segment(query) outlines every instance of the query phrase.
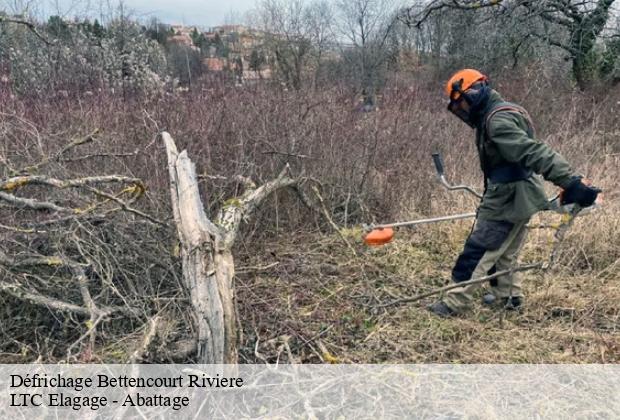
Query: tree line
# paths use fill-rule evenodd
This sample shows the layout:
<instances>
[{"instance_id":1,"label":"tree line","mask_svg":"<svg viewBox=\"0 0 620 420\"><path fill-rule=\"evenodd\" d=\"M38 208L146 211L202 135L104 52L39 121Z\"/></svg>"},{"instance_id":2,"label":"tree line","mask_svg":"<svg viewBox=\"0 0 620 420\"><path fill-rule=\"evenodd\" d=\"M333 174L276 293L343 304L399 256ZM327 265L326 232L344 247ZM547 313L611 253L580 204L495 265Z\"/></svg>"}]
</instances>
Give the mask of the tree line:
<instances>
[{"instance_id":1,"label":"tree line","mask_svg":"<svg viewBox=\"0 0 620 420\"><path fill-rule=\"evenodd\" d=\"M257 30L260 35L245 60L248 70L258 71L269 65L276 81L292 89L315 88L334 81L345 83L363 95L365 104L372 107L377 93L385 86L388 75L400 71L429 71L439 79L456 67L478 67L489 73L504 72L538 63L564 71L563 79L571 79L581 90L600 83L617 84L620 80L620 19L614 0L430 0L413 0L404 3L393 0L259 0L244 24ZM206 71L202 59L211 56L231 59L230 70L239 76L244 69L241 57L231 54L231 45L238 41L232 33L224 39L218 34L210 38L196 28L191 32L192 46L169 42L175 34L171 27L154 19L146 23L134 21L121 9L105 23L87 20L66 21L54 15L45 22L38 22L28 16L0 12L0 70L16 92L34 92L47 90L113 88L128 92L157 90L168 84L189 85Z\"/></svg>"}]
</instances>

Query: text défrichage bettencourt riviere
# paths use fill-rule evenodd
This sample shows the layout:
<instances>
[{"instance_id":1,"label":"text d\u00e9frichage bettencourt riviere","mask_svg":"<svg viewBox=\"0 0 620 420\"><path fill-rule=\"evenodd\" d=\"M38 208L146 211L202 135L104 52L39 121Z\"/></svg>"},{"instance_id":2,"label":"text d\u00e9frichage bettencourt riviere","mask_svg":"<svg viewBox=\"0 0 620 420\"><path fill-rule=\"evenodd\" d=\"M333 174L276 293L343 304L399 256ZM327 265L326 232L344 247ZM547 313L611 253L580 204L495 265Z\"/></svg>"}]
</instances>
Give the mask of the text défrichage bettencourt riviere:
<instances>
[{"instance_id":1,"label":"text d\u00e9frichage bettencourt riviere","mask_svg":"<svg viewBox=\"0 0 620 420\"><path fill-rule=\"evenodd\" d=\"M151 377L134 377L126 375L113 376L106 374L97 374L91 377L64 376L60 374L51 375L35 373L36 374L10 374L10 398L12 407L38 407L45 406L49 407L70 408L74 410L85 408L96 410L110 405L148 407L167 407L177 411L190 404L190 398L186 396L173 396L158 394L140 394L140 389L174 389L207 388L226 389L239 388L243 387L243 379L239 377L228 377L217 374L210 376L206 374L189 374L173 376ZM104 392L111 389L125 389L129 391L130 387L135 392L127 393L122 398L114 398L103 395L74 395L86 390L96 390Z\"/></svg>"}]
</instances>

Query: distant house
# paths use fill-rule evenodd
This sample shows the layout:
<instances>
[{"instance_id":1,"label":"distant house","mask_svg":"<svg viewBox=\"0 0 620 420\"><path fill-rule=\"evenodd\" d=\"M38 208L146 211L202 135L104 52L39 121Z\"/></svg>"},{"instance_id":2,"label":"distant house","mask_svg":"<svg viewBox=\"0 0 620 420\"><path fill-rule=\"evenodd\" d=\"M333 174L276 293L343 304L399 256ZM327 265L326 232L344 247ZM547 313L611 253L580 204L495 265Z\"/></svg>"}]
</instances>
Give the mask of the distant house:
<instances>
[{"instance_id":1,"label":"distant house","mask_svg":"<svg viewBox=\"0 0 620 420\"><path fill-rule=\"evenodd\" d=\"M197 28L193 26L189 27L182 25L171 25L171 29L173 30L175 35L186 35L191 37L191 33L195 31L195 30L200 32L201 31Z\"/></svg>"},{"instance_id":2,"label":"distant house","mask_svg":"<svg viewBox=\"0 0 620 420\"><path fill-rule=\"evenodd\" d=\"M249 50L253 48L262 43L262 39L257 36L257 34L251 33L247 33L240 36L239 41L240 47L245 50Z\"/></svg>"},{"instance_id":3,"label":"distant house","mask_svg":"<svg viewBox=\"0 0 620 420\"><path fill-rule=\"evenodd\" d=\"M258 30L241 25L223 25L210 28L208 32L203 33L206 40L212 42L218 39L225 45L227 54L226 58L216 56L217 52L215 45L211 45L206 54L208 58L204 58L202 62L204 67L209 71L214 72L220 72L226 70L232 70L240 82L272 78L272 71L269 67L268 61L268 57L262 47L268 34ZM263 62L258 70L250 68L250 62L252 58L252 54L257 52L259 50L263 58Z\"/></svg>"},{"instance_id":4,"label":"distant house","mask_svg":"<svg viewBox=\"0 0 620 420\"><path fill-rule=\"evenodd\" d=\"M243 73L243 80L252 81L252 80L265 79L271 79L272 75L271 69L269 68L266 68L262 69L257 72L253 70L244 70Z\"/></svg>"},{"instance_id":5,"label":"distant house","mask_svg":"<svg viewBox=\"0 0 620 420\"><path fill-rule=\"evenodd\" d=\"M190 36L186 35L174 35L168 39L169 42L178 45L182 45L188 47L193 47L193 42Z\"/></svg>"},{"instance_id":6,"label":"distant house","mask_svg":"<svg viewBox=\"0 0 620 420\"><path fill-rule=\"evenodd\" d=\"M194 45L193 40L191 35L194 31L199 29L193 27L188 27L181 25L172 25L171 28L175 34L168 39L170 43L185 46L194 49L198 50L198 48Z\"/></svg>"},{"instance_id":7,"label":"distant house","mask_svg":"<svg viewBox=\"0 0 620 420\"><path fill-rule=\"evenodd\" d=\"M223 58L211 57L207 58L203 58L203 66L209 71L216 72L220 72L225 70L227 66L227 60Z\"/></svg>"},{"instance_id":8,"label":"distant house","mask_svg":"<svg viewBox=\"0 0 620 420\"><path fill-rule=\"evenodd\" d=\"M210 32L222 34L226 34L236 32L234 33L242 34L248 32L249 28L246 27L242 25L224 25L220 26L214 27L210 29Z\"/></svg>"},{"instance_id":9,"label":"distant house","mask_svg":"<svg viewBox=\"0 0 620 420\"><path fill-rule=\"evenodd\" d=\"M242 25L224 25L222 26L212 27L205 35L206 39L213 40L218 36L222 39L232 44L231 46L240 50L250 48L257 44L261 39L260 32Z\"/></svg>"}]
</instances>

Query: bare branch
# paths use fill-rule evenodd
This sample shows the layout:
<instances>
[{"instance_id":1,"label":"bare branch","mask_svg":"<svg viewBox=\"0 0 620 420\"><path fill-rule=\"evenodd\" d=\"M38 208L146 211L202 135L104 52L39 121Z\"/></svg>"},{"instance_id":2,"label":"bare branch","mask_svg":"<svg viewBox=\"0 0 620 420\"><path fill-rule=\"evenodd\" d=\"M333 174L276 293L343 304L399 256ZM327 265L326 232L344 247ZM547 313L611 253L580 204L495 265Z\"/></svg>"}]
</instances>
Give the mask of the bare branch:
<instances>
[{"instance_id":1,"label":"bare branch","mask_svg":"<svg viewBox=\"0 0 620 420\"><path fill-rule=\"evenodd\" d=\"M572 20L565 18L546 12L542 12L538 14L540 17L549 22L553 23L570 28L571 26L575 24L576 23Z\"/></svg>"},{"instance_id":2,"label":"bare branch","mask_svg":"<svg viewBox=\"0 0 620 420\"><path fill-rule=\"evenodd\" d=\"M298 179L294 179L287 176L290 169L288 163L274 180L270 181L258 188L248 188L240 198L231 200L225 205L221 209L216 219L216 224L225 230L224 243L226 247L232 247L236 238L241 221L250 217L266 198L279 189L296 186L301 181Z\"/></svg>"},{"instance_id":3,"label":"bare branch","mask_svg":"<svg viewBox=\"0 0 620 420\"><path fill-rule=\"evenodd\" d=\"M58 206L50 202L41 201L37 200L19 197L0 191L0 200L3 200L17 207L22 208L28 208L34 210L45 210L63 213L64 212L70 212L73 210Z\"/></svg>"},{"instance_id":4,"label":"bare branch","mask_svg":"<svg viewBox=\"0 0 620 420\"><path fill-rule=\"evenodd\" d=\"M74 162L91 159L95 158L112 157L133 157L137 155L137 151L129 153L95 153L77 157L73 158L62 158L58 160L61 162Z\"/></svg>"},{"instance_id":5,"label":"bare branch","mask_svg":"<svg viewBox=\"0 0 620 420\"><path fill-rule=\"evenodd\" d=\"M157 331L160 324L161 318L160 316L156 316L148 320L148 326L143 337L141 344L134 352L131 356L128 362L133 364L142 361L143 357L147 352L150 345L153 340L157 335Z\"/></svg>"},{"instance_id":6,"label":"bare branch","mask_svg":"<svg viewBox=\"0 0 620 420\"><path fill-rule=\"evenodd\" d=\"M320 203L322 208L323 214L326 219L335 231L337 232L341 239L349 249L353 255L353 256L357 257L358 255L357 253L351 244L347 239L342 233L340 229L330 216L325 204L324 200L319 191L317 187L312 188Z\"/></svg>"},{"instance_id":7,"label":"bare branch","mask_svg":"<svg viewBox=\"0 0 620 420\"><path fill-rule=\"evenodd\" d=\"M374 306L378 308L391 306L406 303L410 303L418 301L427 297L457 288L485 282L499 277L504 275L535 269L542 268L544 264L542 263L534 263L532 264L524 265L505 270L500 271L493 274L470 280L458 283L454 283L447 286L411 297L400 298L386 303Z\"/></svg>"},{"instance_id":8,"label":"bare branch","mask_svg":"<svg viewBox=\"0 0 620 420\"><path fill-rule=\"evenodd\" d=\"M46 45L51 46L56 45L50 41L39 32L36 27L33 23L22 19L8 17L6 16L0 15L0 23L6 22L7 23L12 23L25 26L38 38L46 44Z\"/></svg>"},{"instance_id":9,"label":"bare branch","mask_svg":"<svg viewBox=\"0 0 620 420\"><path fill-rule=\"evenodd\" d=\"M28 268L40 266L45 266L57 269L64 268L71 273L81 289L84 302L86 307L76 305L45 296L33 291L25 289L23 286L4 282L0 283L0 289L15 296L29 301L32 303L48 307L62 311L67 311L83 315L91 315L94 311L97 315L104 314L107 316L115 312L122 312L128 314L134 314L130 308L120 307L111 307L97 308L89 293L86 285L88 281L82 265L65 257L59 256L29 256L16 259L9 257L0 250L0 264L10 270L21 271Z\"/></svg>"},{"instance_id":10,"label":"bare branch","mask_svg":"<svg viewBox=\"0 0 620 420\"><path fill-rule=\"evenodd\" d=\"M91 187L87 188L96 195L107 199L116 203L120 205L121 209L127 212L132 213L147 220L151 222L165 227L169 226L168 224L160 220L153 217L146 213L129 206L126 202L117 197L94 188Z\"/></svg>"},{"instance_id":11,"label":"bare branch","mask_svg":"<svg viewBox=\"0 0 620 420\"><path fill-rule=\"evenodd\" d=\"M141 194L145 189L141 179L117 175L98 176L79 178L76 179L62 180L41 175L25 175L10 178L0 182L0 190L9 191L13 191L19 188L29 185L44 185L60 189L83 187L95 184L117 183L128 184L134 184L136 189L136 193Z\"/></svg>"},{"instance_id":12,"label":"bare branch","mask_svg":"<svg viewBox=\"0 0 620 420\"><path fill-rule=\"evenodd\" d=\"M63 312L69 312L86 316L90 315L90 312L87 308L70 303L61 301L47 296L42 295L36 292L30 291L18 285L5 282L0 282L0 290L17 298L27 301L32 304L52 309Z\"/></svg>"},{"instance_id":13,"label":"bare branch","mask_svg":"<svg viewBox=\"0 0 620 420\"><path fill-rule=\"evenodd\" d=\"M65 146L53 156L47 157L40 162L36 164L22 169L17 173L29 173L35 171L39 169L43 166L51 162L59 159L66 153L75 147L89 143L95 140L95 136L99 133L99 129L95 129L95 130L86 136L75 140L71 142Z\"/></svg>"},{"instance_id":14,"label":"bare branch","mask_svg":"<svg viewBox=\"0 0 620 420\"><path fill-rule=\"evenodd\" d=\"M100 313L94 321L91 319L89 323L89 327L87 331L83 334L73 343L67 348L67 360L70 360L73 356L72 357L73 348L80 344L83 340L89 337L94 337L93 335L96 330L97 326L106 318L108 314L104 313Z\"/></svg>"},{"instance_id":15,"label":"bare branch","mask_svg":"<svg viewBox=\"0 0 620 420\"><path fill-rule=\"evenodd\" d=\"M546 42L550 45L563 49L571 54L571 57L579 53L579 51L571 46L554 39L551 38L545 35L537 34L539 33L532 32L530 35L534 37L542 40Z\"/></svg>"},{"instance_id":16,"label":"bare branch","mask_svg":"<svg viewBox=\"0 0 620 420\"><path fill-rule=\"evenodd\" d=\"M502 0L483 0L479 1L467 0L432 0L420 13L414 13L414 7L407 8L399 15L399 19L408 26L418 28L433 14L443 9L472 10L503 5L504 1Z\"/></svg>"}]
</instances>

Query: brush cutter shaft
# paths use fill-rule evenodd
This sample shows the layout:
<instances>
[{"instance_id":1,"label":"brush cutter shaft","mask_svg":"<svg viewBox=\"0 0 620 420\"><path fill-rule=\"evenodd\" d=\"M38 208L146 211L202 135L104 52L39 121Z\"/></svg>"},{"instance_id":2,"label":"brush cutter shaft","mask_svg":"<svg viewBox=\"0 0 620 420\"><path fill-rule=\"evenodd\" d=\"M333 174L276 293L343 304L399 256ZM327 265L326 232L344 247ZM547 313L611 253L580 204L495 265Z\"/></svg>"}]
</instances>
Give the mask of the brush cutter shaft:
<instances>
[{"instance_id":1,"label":"brush cutter shaft","mask_svg":"<svg viewBox=\"0 0 620 420\"><path fill-rule=\"evenodd\" d=\"M393 224L373 225L372 229L390 228L406 226L412 226L424 224L428 224L438 222L446 221L463 219L476 217L476 213L463 213L465 214L460 214L449 216L438 217L434 218L424 219L414 221L391 223Z\"/></svg>"}]
</instances>

